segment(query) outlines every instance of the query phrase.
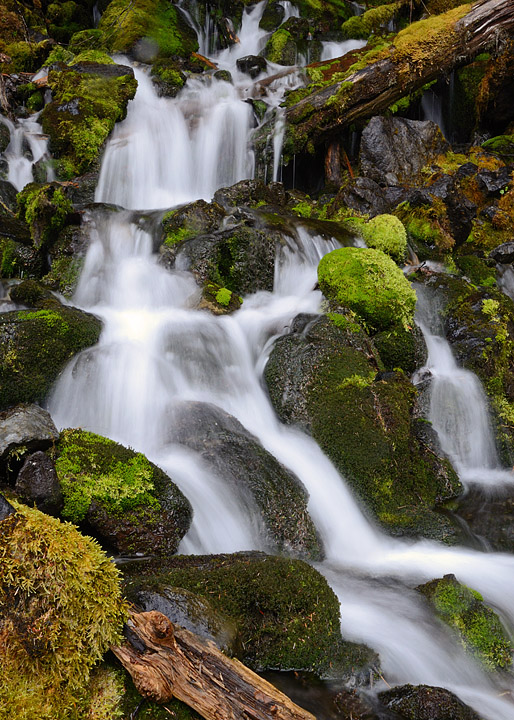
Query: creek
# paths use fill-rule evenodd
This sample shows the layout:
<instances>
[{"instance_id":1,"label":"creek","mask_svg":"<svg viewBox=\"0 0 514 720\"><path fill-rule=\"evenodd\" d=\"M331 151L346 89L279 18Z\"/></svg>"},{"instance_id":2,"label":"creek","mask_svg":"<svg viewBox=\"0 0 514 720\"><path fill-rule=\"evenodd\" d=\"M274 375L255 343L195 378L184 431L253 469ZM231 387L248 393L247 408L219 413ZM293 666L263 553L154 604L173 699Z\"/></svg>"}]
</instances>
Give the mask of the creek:
<instances>
[{"instance_id":1,"label":"creek","mask_svg":"<svg viewBox=\"0 0 514 720\"><path fill-rule=\"evenodd\" d=\"M279 461L296 474L309 492L309 510L323 541L327 559L318 565L341 601L341 629L346 638L367 643L380 654L383 674L389 684L420 683L447 687L488 720L513 720L514 706L508 679L496 679L477 666L428 611L414 586L450 572L475 590L514 628L514 558L509 555L441 545L430 541L403 541L386 536L368 520L343 479L311 438L279 422L263 387L262 374L273 340L286 331L297 313L319 313L322 297L315 288L318 259L338 245L299 225L293 238L277 251L274 290L245 297L241 310L222 318L191 308L199 290L187 270L167 271L157 263L151 229L140 226L141 211L168 208L200 198L211 199L216 189L253 176L254 160L251 145L253 114L249 102L263 77L284 69L275 65L253 81L237 69L236 59L261 51L267 35L258 28L263 4L245 13L238 44L211 56L221 68L231 70L234 85L218 80L192 79L175 99L158 98L143 68L135 67L139 88L126 118L112 133L103 160L95 201L122 206L118 213L99 207L88 211L89 249L73 303L101 317L105 325L99 344L76 357L60 378L47 405L58 427L81 427L109 437L146 454L169 474L193 504L194 521L179 550L185 553L214 553L267 548L259 529L247 511L244 498L204 466L199 455L174 443L173 407L190 400L213 403L237 418ZM497 484L511 481L511 475L500 468L489 427L485 397L475 377L459 368L436 329L426 301L422 299L420 317L429 352L427 366L432 376L430 417L445 452L453 459L463 483ZM297 82L294 72L267 86L268 113L276 112L285 90ZM278 110L274 146L274 178L278 173L283 127ZM198 28L202 47L209 50L209 38Z\"/></svg>"}]
</instances>

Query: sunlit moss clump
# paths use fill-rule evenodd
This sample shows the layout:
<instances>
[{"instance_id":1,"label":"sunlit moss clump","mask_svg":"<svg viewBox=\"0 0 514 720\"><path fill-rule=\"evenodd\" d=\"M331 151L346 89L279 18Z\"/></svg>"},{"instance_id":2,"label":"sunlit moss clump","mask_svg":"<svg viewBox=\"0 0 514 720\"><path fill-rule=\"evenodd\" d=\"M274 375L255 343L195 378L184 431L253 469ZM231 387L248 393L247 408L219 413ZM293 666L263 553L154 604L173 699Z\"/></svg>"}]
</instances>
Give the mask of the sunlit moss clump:
<instances>
[{"instance_id":1,"label":"sunlit moss clump","mask_svg":"<svg viewBox=\"0 0 514 720\"><path fill-rule=\"evenodd\" d=\"M454 575L446 575L442 578L434 580L418 588L429 601L440 619L456 632L463 646L489 670L508 668L512 663L513 647L496 613L484 603L481 595L476 591L458 582Z\"/></svg>"},{"instance_id":2,"label":"sunlit moss clump","mask_svg":"<svg viewBox=\"0 0 514 720\"><path fill-rule=\"evenodd\" d=\"M120 642L126 607L121 594L117 569L93 540L80 534L73 526L16 503L16 512L0 523L0 657L0 720L82 720L86 718L117 717L100 712L100 707L91 715L90 673L110 646ZM110 692L104 695L111 705L115 704Z\"/></svg>"},{"instance_id":3,"label":"sunlit moss clump","mask_svg":"<svg viewBox=\"0 0 514 720\"><path fill-rule=\"evenodd\" d=\"M402 223L397 217L387 214L383 214L373 218L362 227L362 231L363 237L368 247L380 250L388 255L394 260L401 263L405 257L407 246L407 238L405 228Z\"/></svg>"},{"instance_id":4,"label":"sunlit moss clump","mask_svg":"<svg viewBox=\"0 0 514 720\"><path fill-rule=\"evenodd\" d=\"M412 323L416 300L415 293L401 271L392 259L379 250L347 247L334 250L323 257L318 267L318 278L321 290L328 299L352 310L373 330L385 329L397 325L406 327Z\"/></svg>"}]
</instances>

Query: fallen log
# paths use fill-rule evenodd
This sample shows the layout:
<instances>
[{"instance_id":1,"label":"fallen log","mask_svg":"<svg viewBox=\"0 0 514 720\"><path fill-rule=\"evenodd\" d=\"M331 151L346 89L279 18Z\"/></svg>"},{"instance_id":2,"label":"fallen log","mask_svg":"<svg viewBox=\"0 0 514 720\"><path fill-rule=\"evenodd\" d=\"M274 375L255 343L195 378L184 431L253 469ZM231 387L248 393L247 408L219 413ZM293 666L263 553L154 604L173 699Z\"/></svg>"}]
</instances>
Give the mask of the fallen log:
<instances>
[{"instance_id":1,"label":"fallen log","mask_svg":"<svg viewBox=\"0 0 514 720\"><path fill-rule=\"evenodd\" d=\"M161 613L152 611L141 613L131 612L126 634L127 640L122 646L110 648L131 676L137 689L142 696L160 703L168 701L175 697L190 706L207 720L315 720L313 715L294 704L290 699L238 661L226 657L212 642L203 640L192 633L175 625Z\"/></svg>"},{"instance_id":2,"label":"fallen log","mask_svg":"<svg viewBox=\"0 0 514 720\"><path fill-rule=\"evenodd\" d=\"M477 54L486 50L500 51L504 38L514 35L514 2L510 0L479 0L437 16L418 21L396 35L391 45L371 58L369 64L357 70L332 84L328 82L320 89L314 91L286 110L286 139L284 147L286 157L305 151L308 145L315 146L328 143L347 125L383 112L400 99L418 90L428 83L471 61Z\"/></svg>"}]
</instances>

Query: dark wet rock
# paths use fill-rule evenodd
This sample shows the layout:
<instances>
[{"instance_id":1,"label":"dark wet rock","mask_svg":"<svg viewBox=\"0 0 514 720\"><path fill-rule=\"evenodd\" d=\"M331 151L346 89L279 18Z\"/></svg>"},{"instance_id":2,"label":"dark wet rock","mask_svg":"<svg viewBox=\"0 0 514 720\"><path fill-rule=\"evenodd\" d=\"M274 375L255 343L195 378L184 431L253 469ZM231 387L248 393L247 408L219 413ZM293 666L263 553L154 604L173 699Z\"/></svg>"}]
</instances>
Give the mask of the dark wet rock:
<instances>
[{"instance_id":1,"label":"dark wet rock","mask_svg":"<svg viewBox=\"0 0 514 720\"><path fill-rule=\"evenodd\" d=\"M307 510L307 493L298 479L263 448L258 439L248 432L238 420L213 404L190 402L181 405L174 413L174 430L172 440L200 453L202 459L213 472L230 484L248 507L248 517L260 515L271 546L279 550L310 559L320 559L323 555L322 545Z\"/></svg>"},{"instance_id":2,"label":"dark wet rock","mask_svg":"<svg viewBox=\"0 0 514 720\"><path fill-rule=\"evenodd\" d=\"M509 668L512 664L512 656L514 648L497 614L483 602L482 596L476 591L459 582L452 573L441 578L433 580L416 588L426 599L438 618L450 628L465 649L469 653L489 671Z\"/></svg>"},{"instance_id":3,"label":"dark wet rock","mask_svg":"<svg viewBox=\"0 0 514 720\"><path fill-rule=\"evenodd\" d=\"M235 625L213 608L208 600L182 588L163 587L156 590L141 590L135 593L131 598L144 612L157 611L167 616L173 623L181 626L200 637L213 642L222 650L231 654L236 650L236 630Z\"/></svg>"},{"instance_id":4,"label":"dark wet rock","mask_svg":"<svg viewBox=\"0 0 514 720\"><path fill-rule=\"evenodd\" d=\"M88 529L115 551L124 555L136 554L166 556L174 553L191 522L192 510L189 502L168 476L143 455L101 436L79 430L64 430L56 446L56 470L64 498L63 517Z\"/></svg>"},{"instance_id":5,"label":"dark wet rock","mask_svg":"<svg viewBox=\"0 0 514 720\"><path fill-rule=\"evenodd\" d=\"M415 433L413 413L416 390L402 373L380 374L383 366L373 342L354 321L336 312L322 317L298 316L293 322L289 333L276 341L265 370L265 378L272 403L281 420L289 424L297 424L315 438L323 450L347 479L370 513L391 532L398 535L421 535L452 541L455 532L448 521L433 511L435 505L446 498L454 497L460 490L460 484L448 461L436 456Z\"/></svg>"},{"instance_id":6,"label":"dark wet rock","mask_svg":"<svg viewBox=\"0 0 514 720\"><path fill-rule=\"evenodd\" d=\"M362 214L367 214L373 217L377 215L386 213L390 209L390 205L386 197L384 188L379 185L375 180L365 177L357 177L355 180L345 185L338 194L335 201L338 206L345 206L357 211Z\"/></svg>"},{"instance_id":7,"label":"dark wet rock","mask_svg":"<svg viewBox=\"0 0 514 720\"><path fill-rule=\"evenodd\" d=\"M10 132L7 126L2 122L0 122L0 153L4 152L9 144L10 140Z\"/></svg>"},{"instance_id":8,"label":"dark wet rock","mask_svg":"<svg viewBox=\"0 0 514 720\"><path fill-rule=\"evenodd\" d=\"M400 718L407 720L481 720L479 715L456 696L448 690L439 687L404 685L379 693L379 699L389 708L398 714Z\"/></svg>"},{"instance_id":9,"label":"dark wet rock","mask_svg":"<svg viewBox=\"0 0 514 720\"><path fill-rule=\"evenodd\" d=\"M483 170L476 174L476 181L479 188L486 196L500 196L500 192L506 190L512 183L512 167L503 167L496 171L491 171Z\"/></svg>"},{"instance_id":10,"label":"dark wet rock","mask_svg":"<svg viewBox=\"0 0 514 720\"><path fill-rule=\"evenodd\" d=\"M496 262L502 264L509 264L514 262L514 240L502 244L492 250L488 256Z\"/></svg>"},{"instance_id":11,"label":"dark wet rock","mask_svg":"<svg viewBox=\"0 0 514 720\"><path fill-rule=\"evenodd\" d=\"M183 240L214 232L222 229L226 213L224 209L216 201L209 203L202 199L170 211L163 216L162 227L165 245L170 247Z\"/></svg>"},{"instance_id":12,"label":"dark wet rock","mask_svg":"<svg viewBox=\"0 0 514 720\"><path fill-rule=\"evenodd\" d=\"M260 671L268 669L287 670L308 670L323 676L344 678L348 683L366 685L379 669L378 655L365 646L343 641L340 632L339 602L323 576L307 563L297 559L270 556L257 552L228 555L194 556L176 556L150 563L131 563L123 567L125 578L125 592L129 598L142 591L157 591L164 586L186 589L205 601L236 628L235 656L251 668Z\"/></svg>"},{"instance_id":13,"label":"dark wet rock","mask_svg":"<svg viewBox=\"0 0 514 720\"><path fill-rule=\"evenodd\" d=\"M472 162L466 162L458 168L455 174L455 178L460 179L470 177L476 174L478 170L478 166Z\"/></svg>"},{"instance_id":14,"label":"dark wet rock","mask_svg":"<svg viewBox=\"0 0 514 720\"><path fill-rule=\"evenodd\" d=\"M374 116L369 122L362 134L360 153L361 174L383 185L411 185L415 183L423 167L430 163L439 155L448 151L449 146L437 125L431 121L417 121L400 118Z\"/></svg>"},{"instance_id":15,"label":"dark wet rock","mask_svg":"<svg viewBox=\"0 0 514 720\"><path fill-rule=\"evenodd\" d=\"M10 213L15 214L17 207L16 198L17 192L14 186L9 182L5 180L0 180L0 217Z\"/></svg>"},{"instance_id":16,"label":"dark wet rock","mask_svg":"<svg viewBox=\"0 0 514 720\"><path fill-rule=\"evenodd\" d=\"M10 311L0 315L0 409L24 402L33 402L43 400L61 371L73 355L97 342L101 331L101 321L94 316L74 308L63 306L53 298L46 301L47 306L32 310Z\"/></svg>"},{"instance_id":17,"label":"dark wet rock","mask_svg":"<svg viewBox=\"0 0 514 720\"><path fill-rule=\"evenodd\" d=\"M90 237L88 227L83 225L67 225L60 233L48 254L49 262L49 272L41 279L45 286L60 293L68 298L72 296L76 288L89 244Z\"/></svg>"},{"instance_id":18,"label":"dark wet rock","mask_svg":"<svg viewBox=\"0 0 514 720\"><path fill-rule=\"evenodd\" d=\"M191 271L201 285L213 284L231 291L239 295L243 295L261 290L271 291L273 287L276 246L282 240L280 232L269 230L263 230L241 224L226 230L178 241L170 247L165 245L161 247L162 262L169 267L177 266Z\"/></svg>"},{"instance_id":19,"label":"dark wet rock","mask_svg":"<svg viewBox=\"0 0 514 720\"><path fill-rule=\"evenodd\" d=\"M231 73L229 71L225 70L218 70L214 73L214 77L218 80L224 81L229 83L233 82Z\"/></svg>"},{"instance_id":20,"label":"dark wet rock","mask_svg":"<svg viewBox=\"0 0 514 720\"><path fill-rule=\"evenodd\" d=\"M53 296L50 290L34 279L30 279L22 281L12 287L9 294L12 301L18 305L32 308L43 307L46 300L53 300Z\"/></svg>"},{"instance_id":21,"label":"dark wet rock","mask_svg":"<svg viewBox=\"0 0 514 720\"><path fill-rule=\"evenodd\" d=\"M63 497L54 464L50 457L41 450L26 457L25 461L16 479L15 490L24 502L37 505L38 510L56 516L63 510Z\"/></svg>"},{"instance_id":22,"label":"dark wet rock","mask_svg":"<svg viewBox=\"0 0 514 720\"><path fill-rule=\"evenodd\" d=\"M274 182L267 184L260 180L243 180L228 188L223 188L215 192L214 197L215 202L228 210L241 206L254 206L260 204L275 205L282 206L286 204L286 196L283 183Z\"/></svg>"},{"instance_id":23,"label":"dark wet rock","mask_svg":"<svg viewBox=\"0 0 514 720\"><path fill-rule=\"evenodd\" d=\"M285 13L284 7L280 3L275 0L268 2L263 13L259 26L263 29L269 32L279 27L283 20Z\"/></svg>"},{"instance_id":24,"label":"dark wet rock","mask_svg":"<svg viewBox=\"0 0 514 720\"><path fill-rule=\"evenodd\" d=\"M267 64L265 59L261 56L250 55L237 59L236 64L240 71L248 75L253 79L257 77L260 73L265 71Z\"/></svg>"},{"instance_id":25,"label":"dark wet rock","mask_svg":"<svg viewBox=\"0 0 514 720\"><path fill-rule=\"evenodd\" d=\"M445 198L446 212L451 234L455 241L456 246L462 245L467 239L472 229L473 221L476 217L477 213L477 205L468 198L455 187Z\"/></svg>"},{"instance_id":26,"label":"dark wet rock","mask_svg":"<svg viewBox=\"0 0 514 720\"><path fill-rule=\"evenodd\" d=\"M479 487L471 486L458 500L452 507L457 516L464 520L473 534L486 542L487 546L496 552L514 552L514 491L510 487L497 488L483 493Z\"/></svg>"},{"instance_id":27,"label":"dark wet rock","mask_svg":"<svg viewBox=\"0 0 514 720\"><path fill-rule=\"evenodd\" d=\"M19 466L23 457L36 451L48 449L59 438L59 433L48 412L36 405L19 405L0 413L0 462L5 476L6 466L15 461Z\"/></svg>"},{"instance_id":28,"label":"dark wet rock","mask_svg":"<svg viewBox=\"0 0 514 720\"><path fill-rule=\"evenodd\" d=\"M4 520L8 517L16 512L14 507L10 504L2 494L0 494L0 522Z\"/></svg>"},{"instance_id":29,"label":"dark wet rock","mask_svg":"<svg viewBox=\"0 0 514 720\"><path fill-rule=\"evenodd\" d=\"M134 77L134 73L133 68L127 65L101 63L89 61L85 61L69 66L72 71L82 74L93 74L100 77L109 79L127 76Z\"/></svg>"},{"instance_id":30,"label":"dark wet rock","mask_svg":"<svg viewBox=\"0 0 514 720\"><path fill-rule=\"evenodd\" d=\"M68 196L75 207L79 209L84 206L93 203L95 199L95 193L99 175L99 168L94 167L95 163L93 163L93 169L90 171L74 179L68 191Z\"/></svg>"}]
</instances>

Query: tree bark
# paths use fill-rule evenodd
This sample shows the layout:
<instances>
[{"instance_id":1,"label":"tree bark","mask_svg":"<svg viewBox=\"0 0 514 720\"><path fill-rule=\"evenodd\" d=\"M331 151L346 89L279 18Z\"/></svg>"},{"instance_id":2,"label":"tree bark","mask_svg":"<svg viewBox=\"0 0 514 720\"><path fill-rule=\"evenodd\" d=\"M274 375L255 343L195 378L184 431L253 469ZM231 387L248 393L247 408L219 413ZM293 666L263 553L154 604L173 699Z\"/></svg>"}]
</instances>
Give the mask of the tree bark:
<instances>
[{"instance_id":1,"label":"tree bark","mask_svg":"<svg viewBox=\"0 0 514 720\"><path fill-rule=\"evenodd\" d=\"M156 611L141 613L131 612L127 632L127 643L111 649L132 677L137 689L144 697L163 703L175 697L190 706L207 720L303 720L315 720L314 716L294 704L290 699L239 662L223 655L212 642L205 641L184 629L173 625L167 617Z\"/></svg>"},{"instance_id":2,"label":"tree bark","mask_svg":"<svg viewBox=\"0 0 514 720\"><path fill-rule=\"evenodd\" d=\"M503 37L514 34L514 2L510 0L478 0L468 12L457 9L436 17L431 17L410 26L396 36L384 56L340 81L313 92L286 110L287 137L285 148L287 155L305 151L307 146L330 142L342 128L356 121L381 113L401 98L421 88L427 83L469 62L480 52L487 50L499 51Z\"/></svg>"}]
</instances>

